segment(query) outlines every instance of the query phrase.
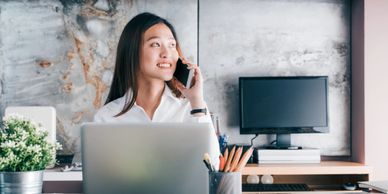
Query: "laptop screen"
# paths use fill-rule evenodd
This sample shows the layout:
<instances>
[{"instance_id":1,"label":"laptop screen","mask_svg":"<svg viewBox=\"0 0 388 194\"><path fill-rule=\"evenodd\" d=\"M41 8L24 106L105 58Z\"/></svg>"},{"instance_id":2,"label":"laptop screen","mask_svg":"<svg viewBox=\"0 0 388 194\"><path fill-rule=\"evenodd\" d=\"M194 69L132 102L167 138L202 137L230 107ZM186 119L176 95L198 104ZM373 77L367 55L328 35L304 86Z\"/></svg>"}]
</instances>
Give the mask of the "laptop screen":
<instances>
[{"instance_id":1,"label":"laptop screen","mask_svg":"<svg viewBox=\"0 0 388 194\"><path fill-rule=\"evenodd\" d=\"M89 123L82 126L82 150L84 189L84 193L195 193L202 194L208 192L208 183L207 170L203 164L202 159L205 152L212 154L211 143L211 138L217 138L209 123L192 123L188 124L178 123L127 124L97 124Z\"/></svg>"}]
</instances>

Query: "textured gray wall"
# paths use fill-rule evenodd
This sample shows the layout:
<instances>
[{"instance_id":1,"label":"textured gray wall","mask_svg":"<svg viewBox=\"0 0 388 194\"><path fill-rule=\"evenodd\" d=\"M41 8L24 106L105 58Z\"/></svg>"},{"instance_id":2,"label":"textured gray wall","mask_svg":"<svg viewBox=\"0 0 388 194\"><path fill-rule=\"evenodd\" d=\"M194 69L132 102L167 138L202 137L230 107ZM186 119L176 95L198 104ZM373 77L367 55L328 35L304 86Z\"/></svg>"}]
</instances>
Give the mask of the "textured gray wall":
<instances>
[{"instance_id":1,"label":"textured gray wall","mask_svg":"<svg viewBox=\"0 0 388 194\"><path fill-rule=\"evenodd\" d=\"M57 111L57 138L64 144L64 152L79 152L79 129L82 122L91 121L96 110L103 105L112 77L117 43L122 30L127 22L135 15L144 11L156 13L170 20L175 26L185 54L189 58L193 60L197 59L197 2L193 0L168 0L163 1L147 0L132 0L110 1L106 0L90 1L74 0L48 1L44 0L30 1L15 0L15 1L0 1L0 106L0 117L6 106L17 105L50 105L55 107Z\"/></svg>"},{"instance_id":2,"label":"textured gray wall","mask_svg":"<svg viewBox=\"0 0 388 194\"><path fill-rule=\"evenodd\" d=\"M263 0L259 1L255 0L236 1L232 0L215 1L211 0L200 0L199 62L205 76L205 93L208 104L211 110L220 116L222 130L229 135L231 143L250 143L251 135L239 135L238 84L238 76L276 76L305 75L329 75L329 101L330 133L322 134L304 134L292 135L292 144L320 148L323 155L350 155L350 52L349 48L350 38L350 31L349 2L342 0ZM255 141L256 145L262 145L272 140L273 136L262 135Z\"/></svg>"},{"instance_id":3,"label":"textured gray wall","mask_svg":"<svg viewBox=\"0 0 388 194\"><path fill-rule=\"evenodd\" d=\"M197 0L125 0L115 1L101 0L95 1L69 0L47 1L43 0L31 1L0 1L0 116L7 105L51 105L57 108L58 137L65 146L65 152L75 152L79 150L79 127L82 122L90 121L94 113L102 104L108 91L113 69L116 45L122 29L130 18L142 11L150 11L167 18L175 25L186 56L195 62L197 55ZM238 76L301 75L328 75L330 80L330 134L314 134L292 135L292 141L296 144L322 148L323 155L346 155L350 153L350 145L349 106L350 102L349 19L349 2L345 0L247 0L243 1L227 0L220 1L200 0L199 61L205 77L205 97L211 110L220 116L222 130L229 135L232 143L248 143L251 135L239 135L238 120ZM255 143L262 145L273 137L261 136Z\"/></svg>"}]
</instances>

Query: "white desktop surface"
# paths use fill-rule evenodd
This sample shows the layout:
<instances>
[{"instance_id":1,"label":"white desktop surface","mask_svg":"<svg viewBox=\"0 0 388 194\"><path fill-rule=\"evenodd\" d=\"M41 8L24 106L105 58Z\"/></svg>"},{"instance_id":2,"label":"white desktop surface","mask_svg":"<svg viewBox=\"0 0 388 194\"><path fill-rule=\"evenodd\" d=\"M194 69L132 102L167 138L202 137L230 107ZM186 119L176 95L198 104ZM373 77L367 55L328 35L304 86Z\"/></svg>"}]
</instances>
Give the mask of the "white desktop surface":
<instances>
[{"instance_id":1,"label":"white desktop surface","mask_svg":"<svg viewBox=\"0 0 388 194\"><path fill-rule=\"evenodd\" d=\"M44 181L82 181L82 171L75 171L63 172L59 169L61 168L54 168L52 169L47 169L44 171L43 180Z\"/></svg>"}]
</instances>

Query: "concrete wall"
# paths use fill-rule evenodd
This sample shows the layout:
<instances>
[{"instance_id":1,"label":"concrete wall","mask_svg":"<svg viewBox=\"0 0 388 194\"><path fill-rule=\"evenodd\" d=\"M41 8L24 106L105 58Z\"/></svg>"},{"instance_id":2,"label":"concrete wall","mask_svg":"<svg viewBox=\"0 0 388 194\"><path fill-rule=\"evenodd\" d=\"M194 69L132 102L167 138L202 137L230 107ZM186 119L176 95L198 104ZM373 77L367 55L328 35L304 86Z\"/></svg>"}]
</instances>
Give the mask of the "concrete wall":
<instances>
[{"instance_id":1,"label":"concrete wall","mask_svg":"<svg viewBox=\"0 0 388 194\"><path fill-rule=\"evenodd\" d=\"M50 105L55 107L57 111L57 138L64 146L64 152L79 152L79 129L82 122L90 121L97 109L103 105L108 91L112 76L117 43L122 30L127 22L135 15L144 11L153 12L169 19L175 26L185 53L188 58L195 61L197 57L197 0L158 1L148 0L130 0L110 1L106 0L90 1L77 1L73 0L53 1L40 0L34 1L14 0L16 1L0 1L0 8L0 113L1 117L6 106L17 105Z\"/></svg>"},{"instance_id":2,"label":"concrete wall","mask_svg":"<svg viewBox=\"0 0 388 194\"><path fill-rule=\"evenodd\" d=\"M329 96L330 133L324 134L308 134L292 135L292 144L321 148L322 154L327 155L350 155L350 10L349 2L344 0L330 1L314 1L306 0L292 1L288 0L266 1L247 0L243 1L227 0L221 1L201 0L199 16L199 62L205 78L205 93L208 104L211 110L220 116L221 122L221 129L230 136L230 142L248 144L253 136L247 135L239 135L238 82L238 76L328 75L330 84ZM273 138L262 135L255 141L257 145L268 143Z\"/></svg>"},{"instance_id":3,"label":"concrete wall","mask_svg":"<svg viewBox=\"0 0 388 194\"><path fill-rule=\"evenodd\" d=\"M365 164L372 166L375 170L371 178L373 180L388 180L387 168L388 160L387 144L388 132L387 120L388 110L388 78L387 74L388 70L388 11L388 1L382 0L369 1L365 0L365 65L364 69L365 81Z\"/></svg>"},{"instance_id":4,"label":"concrete wall","mask_svg":"<svg viewBox=\"0 0 388 194\"><path fill-rule=\"evenodd\" d=\"M194 62L197 57L197 0L166 0L162 1L150 0L125 0L115 1L101 0L95 1L33 1L0 1L0 115L8 105L53 105L58 111L58 139L63 143L67 152L76 152L79 148L79 127L82 122L90 121L94 113L103 103L108 91L113 69L116 45L122 29L129 19L138 13L144 11L154 12L169 19L176 27L186 56ZM238 121L238 76L306 75L328 75L330 83L330 133L323 134L292 135L293 144L321 148L324 155L350 155L350 34L349 2L345 0L278 0L274 1L264 0L259 1L251 0L242 1L226 0L222 1L200 0L199 43L199 62L204 74L206 99L211 110L220 116L222 130L229 135L231 143L248 143L252 135L239 136ZM261 136L255 145L267 143L273 137Z\"/></svg>"}]
</instances>

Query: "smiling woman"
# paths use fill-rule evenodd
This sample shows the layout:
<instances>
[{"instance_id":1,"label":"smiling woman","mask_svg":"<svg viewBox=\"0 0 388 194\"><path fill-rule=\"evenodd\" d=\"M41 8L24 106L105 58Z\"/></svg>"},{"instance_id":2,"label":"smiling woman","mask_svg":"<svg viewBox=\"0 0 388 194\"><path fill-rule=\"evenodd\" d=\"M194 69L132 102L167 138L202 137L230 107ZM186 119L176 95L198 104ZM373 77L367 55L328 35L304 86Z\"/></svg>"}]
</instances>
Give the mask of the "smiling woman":
<instances>
[{"instance_id":1,"label":"smiling woman","mask_svg":"<svg viewBox=\"0 0 388 194\"><path fill-rule=\"evenodd\" d=\"M203 87L201 71L197 65L189 63L182 54L175 30L171 24L166 20L150 13L143 13L134 17L125 27L122 33L118 44L115 70L109 94L105 104L97 113L93 119L97 122L122 122L137 123L160 122L206 122L211 123L211 119L208 113L206 104L203 97ZM173 77L179 57L186 64L188 69L192 69L194 72L192 87L187 88ZM216 160L219 155L218 142L215 133L212 133L213 148L212 157Z\"/></svg>"},{"instance_id":2,"label":"smiling woman","mask_svg":"<svg viewBox=\"0 0 388 194\"><path fill-rule=\"evenodd\" d=\"M144 34L143 40L141 45L140 56L140 70L138 79L140 84L142 84L142 81L151 82L155 79L158 80L170 81L173 77L173 75L179 55L176 46L176 41L170 29L164 24L159 23L153 26L148 29Z\"/></svg>"},{"instance_id":3,"label":"smiling woman","mask_svg":"<svg viewBox=\"0 0 388 194\"><path fill-rule=\"evenodd\" d=\"M183 122L189 120L202 120L211 122L210 116L204 111L191 115L190 113L192 109L206 109L206 105L203 98L202 76L199 68L196 64L191 64L184 58L180 48L176 33L172 25L166 20L150 13L143 13L134 17L125 27L120 38L118 45L115 70L110 91L104 107L103 106L95 116L95 121L118 121L123 119L126 121L154 121ZM194 77L195 83L192 87L186 88L178 81L173 76L178 58L182 59L189 69L193 69L195 73ZM173 101L168 101L171 97ZM173 105L177 105L175 110ZM138 113L135 117L133 113ZM173 102L173 104L167 104Z\"/></svg>"}]
</instances>

